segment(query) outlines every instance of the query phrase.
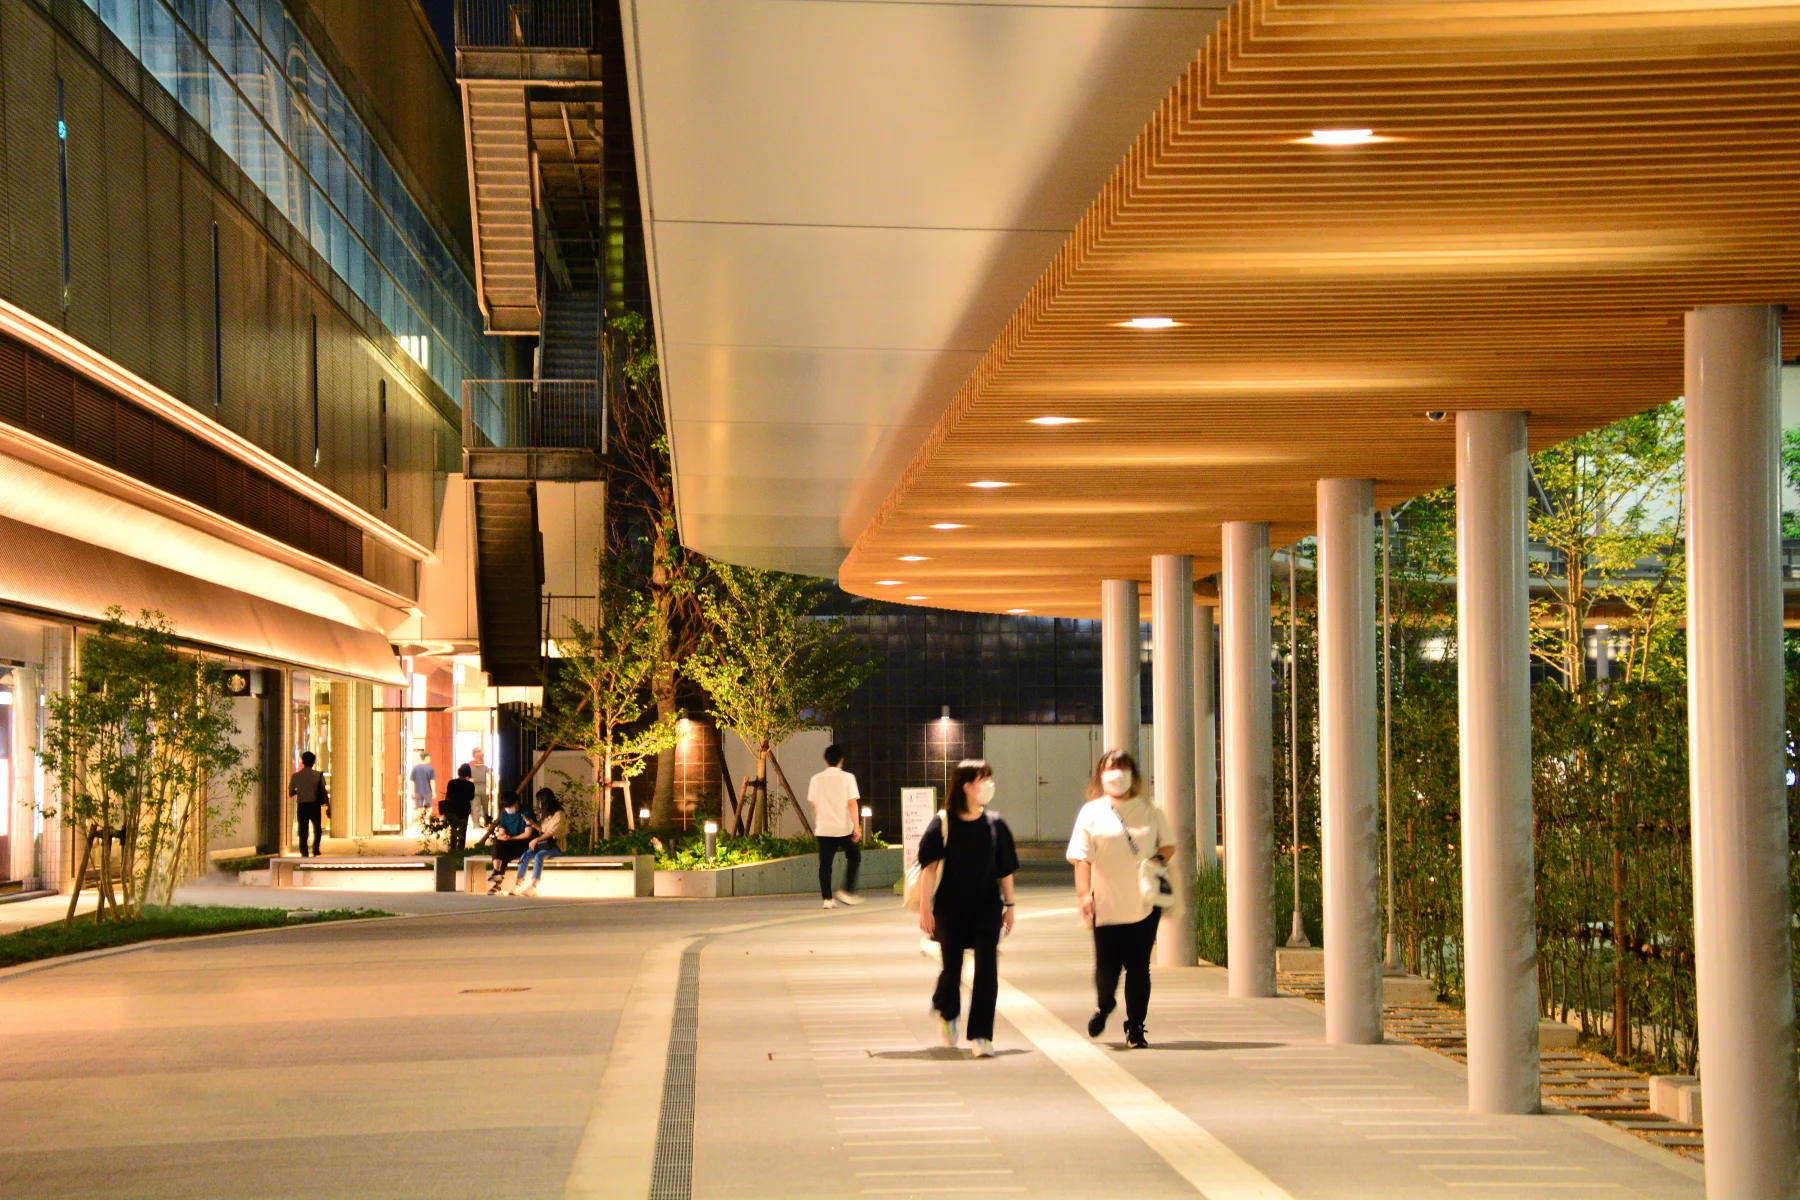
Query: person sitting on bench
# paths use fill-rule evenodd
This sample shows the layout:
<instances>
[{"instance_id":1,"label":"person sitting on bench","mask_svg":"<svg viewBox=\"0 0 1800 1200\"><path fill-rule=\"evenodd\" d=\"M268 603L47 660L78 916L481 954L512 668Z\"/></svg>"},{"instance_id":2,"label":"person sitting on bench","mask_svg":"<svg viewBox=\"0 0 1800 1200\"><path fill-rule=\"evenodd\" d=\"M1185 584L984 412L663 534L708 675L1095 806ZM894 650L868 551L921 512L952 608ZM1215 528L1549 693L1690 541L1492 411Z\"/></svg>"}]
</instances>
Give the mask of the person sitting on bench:
<instances>
[{"instance_id":1,"label":"person sitting on bench","mask_svg":"<svg viewBox=\"0 0 1800 1200\"><path fill-rule=\"evenodd\" d=\"M492 827L494 838L494 852L489 878L488 895L500 893L508 866L524 855L536 830L531 820L521 809L519 796L515 793L504 797L502 810Z\"/></svg>"},{"instance_id":2,"label":"person sitting on bench","mask_svg":"<svg viewBox=\"0 0 1800 1200\"><path fill-rule=\"evenodd\" d=\"M545 859L562 856L563 850L561 841L566 825L566 816L553 790L545 786L536 793L538 815L536 823L537 836L533 837L519 861L517 875L511 894L530 896L536 895ZM531 883L525 884L525 878L528 868L532 871Z\"/></svg>"}]
</instances>

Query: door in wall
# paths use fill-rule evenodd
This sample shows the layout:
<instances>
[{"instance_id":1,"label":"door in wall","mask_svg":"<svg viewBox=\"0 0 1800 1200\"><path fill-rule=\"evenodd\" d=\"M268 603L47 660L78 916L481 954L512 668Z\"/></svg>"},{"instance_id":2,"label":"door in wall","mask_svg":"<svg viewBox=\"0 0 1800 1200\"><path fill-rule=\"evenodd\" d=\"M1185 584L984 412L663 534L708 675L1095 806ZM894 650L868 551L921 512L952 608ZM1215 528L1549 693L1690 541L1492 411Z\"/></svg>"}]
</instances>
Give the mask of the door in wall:
<instances>
[{"instance_id":1,"label":"door in wall","mask_svg":"<svg viewBox=\"0 0 1800 1200\"><path fill-rule=\"evenodd\" d=\"M1039 841L1037 830L1039 797L1037 750L1037 731L1044 727L1028 725L988 725L983 728L982 745L983 756L994 772L996 793L991 807L1004 818L1018 843Z\"/></svg>"}]
</instances>

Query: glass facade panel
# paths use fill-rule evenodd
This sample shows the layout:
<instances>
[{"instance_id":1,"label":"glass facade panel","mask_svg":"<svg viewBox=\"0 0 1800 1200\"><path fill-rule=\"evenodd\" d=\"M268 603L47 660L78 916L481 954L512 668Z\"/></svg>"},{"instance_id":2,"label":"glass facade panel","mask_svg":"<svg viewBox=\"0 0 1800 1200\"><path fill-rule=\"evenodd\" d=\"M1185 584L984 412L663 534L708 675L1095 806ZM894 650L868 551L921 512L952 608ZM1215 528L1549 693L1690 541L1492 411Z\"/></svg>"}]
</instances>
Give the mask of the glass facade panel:
<instances>
[{"instance_id":1,"label":"glass facade panel","mask_svg":"<svg viewBox=\"0 0 1800 1200\"><path fill-rule=\"evenodd\" d=\"M283 213L455 402L460 403L462 379L502 373L484 328L473 284L457 263L279 0L84 0L96 14Z\"/></svg>"}]
</instances>

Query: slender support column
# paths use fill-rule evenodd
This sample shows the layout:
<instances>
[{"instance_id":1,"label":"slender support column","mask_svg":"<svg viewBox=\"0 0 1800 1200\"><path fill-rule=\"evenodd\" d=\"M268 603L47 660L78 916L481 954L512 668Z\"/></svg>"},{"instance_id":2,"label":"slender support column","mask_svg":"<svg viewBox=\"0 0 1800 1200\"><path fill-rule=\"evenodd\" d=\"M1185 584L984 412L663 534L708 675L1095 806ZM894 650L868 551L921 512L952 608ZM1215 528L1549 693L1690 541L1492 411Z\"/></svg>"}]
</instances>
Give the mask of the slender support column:
<instances>
[{"instance_id":1,"label":"slender support column","mask_svg":"<svg viewBox=\"0 0 1800 1200\"><path fill-rule=\"evenodd\" d=\"M1193 570L1190 555L1158 555L1152 558L1154 769L1156 799L1175 835L1176 854L1169 870L1177 901L1162 917L1172 923L1168 935L1157 938L1156 961L1162 966L1194 966L1198 963L1196 938L1191 934L1195 920L1193 881L1196 865L1194 796L1195 792Z\"/></svg>"},{"instance_id":2,"label":"slender support column","mask_svg":"<svg viewBox=\"0 0 1800 1200\"><path fill-rule=\"evenodd\" d=\"M1467 1041L1470 1110L1487 1113L1532 1113L1539 1110L1539 1024L1535 948L1526 535L1527 438L1523 412L1464 412L1457 415L1458 656Z\"/></svg>"},{"instance_id":3,"label":"slender support column","mask_svg":"<svg viewBox=\"0 0 1800 1200\"><path fill-rule=\"evenodd\" d=\"M1714 1200L1790 1197L1795 1186L1796 1094L1788 864L1789 831L1784 772L1783 600L1779 574L1780 310L1762 305L1697 309L1686 316L1686 373L1690 752L1700 1064L1705 1110L1707 1195Z\"/></svg>"},{"instance_id":4,"label":"slender support column","mask_svg":"<svg viewBox=\"0 0 1800 1200\"><path fill-rule=\"evenodd\" d=\"M1222 526L1221 594L1223 623L1221 692L1226 810L1227 932L1231 997L1274 997L1274 937L1271 916L1272 856L1272 703L1269 527L1266 523L1230 522Z\"/></svg>"},{"instance_id":5,"label":"slender support column","mask_svg":"<svg viewBox=\"0 0 1800 1200\"><path fill-rule=\"evenodd\" d=\"M1218 772L1216 734L1214 621L1212 606L1196 603L1193 608L1194 657L1195 831L1197 850L1197 870L1210 872L1218 870Z\"/></svg>"},{"instance_id":6,"label":"slender support column","mask_svg":"<svg viewBox=\"0 0 1800 1200\"><path fill-rule=\"evenodd\" d=\"M1378 842L1376 641L1372 479L1326 479L1317 483L1319 543L1319 679L1326 1040L1337 1044L1373 1044L1382 1041Z\"/></svg>"},{"instance_id":7,"label":"slender support column","mask_svg":"<svg viewBox=\"0 0 1800 1200\"><path fill-rule=\"evenodd\" d=\"M1104 749L1122 749L1138 759L1141 718L1140 667L1141 644L1139 586L1136 580L1104 580L1102 584L1102 700Z\"/></svg>"}]
</instances>

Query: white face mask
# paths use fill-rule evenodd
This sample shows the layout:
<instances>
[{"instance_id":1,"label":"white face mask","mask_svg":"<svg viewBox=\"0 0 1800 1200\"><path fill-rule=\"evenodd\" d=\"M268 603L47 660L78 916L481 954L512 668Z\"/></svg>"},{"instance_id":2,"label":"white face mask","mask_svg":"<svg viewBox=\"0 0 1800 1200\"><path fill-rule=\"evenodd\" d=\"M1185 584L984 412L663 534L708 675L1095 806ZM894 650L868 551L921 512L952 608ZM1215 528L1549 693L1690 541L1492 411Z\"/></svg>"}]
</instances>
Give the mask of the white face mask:
<instances>
[{"instance_id":1,"label":"white face mask","mask_svg":"<svg viewBox=\"0 0 1800 1200\"><path fill-rule=\"evenodd\" d=\"M1132 773L1126 769L1112 768L1102 772L1101 779L1103 789L1108 796L1116 798L1124 796L1130 789L1132 782Z\"/></svg>"},{"instance_id":2,"label":"white face mask","mask_svg":"<svg viewBox=\"0 0 1800 1200\"><path fill-rule=\"evenodd\" d=\"M978 805L985 807L990 803L995 793L995 784L993 778L985 778L975 782L971 789L972 797Z\"/></svg>"}]
</instances>

